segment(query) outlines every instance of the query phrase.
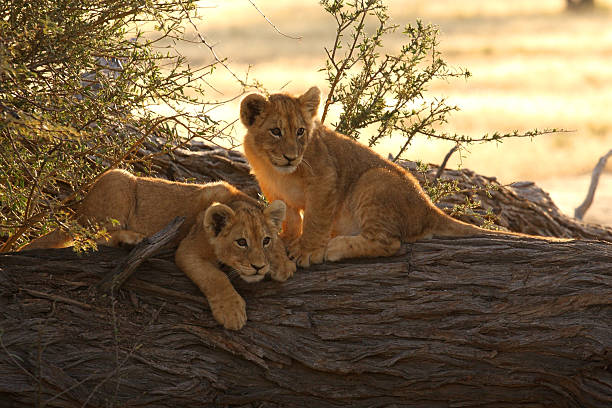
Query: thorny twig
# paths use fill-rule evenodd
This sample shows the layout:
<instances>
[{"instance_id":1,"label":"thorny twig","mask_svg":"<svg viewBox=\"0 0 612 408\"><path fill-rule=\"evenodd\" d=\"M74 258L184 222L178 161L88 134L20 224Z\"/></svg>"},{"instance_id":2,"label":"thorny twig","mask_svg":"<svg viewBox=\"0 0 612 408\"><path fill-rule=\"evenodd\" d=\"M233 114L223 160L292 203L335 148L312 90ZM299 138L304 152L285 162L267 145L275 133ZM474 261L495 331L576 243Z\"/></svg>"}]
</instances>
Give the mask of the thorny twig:
<instances>
[{"instance_id":1,"label":"thorny twig","mask_svg":"<svg viewBox=\"0 0 612 408\"><path fill-rule=\"evenodd\" d=\"M296 40L301 40L302 38L301 36L297 37L291 36L284 33L279 30L263 13L252 0L248 0L251 4L257 11L269 24L277 33L285 37Z\"/></svg>"},{"instance_id":2,"label":"thorny twig","mask_svg":"<svg viewBox=\"0 0 612 408\"><path fill-rule=\"evenodd\" d=\"M214 46L212 45L202 36L193 20L189 14L186 9L184 9L187 20L193 28L197 36L201 43L205 45L209 50L213 57L215 61L223 66L244 88L248 88L248 84L243 79L239 78L229 66L226 62L226 58L222 59L219 57L214 49Z\"/></svg>"},{"instance_id":3,"label":"thorny twig","mask_svg":"<svg viewBox=\"0 0 612 408\"><path fill-rule=\"evenodd\" d=\"M344 26L339 26L336 33L333 52L330 60L334 67L336 67L336 74L333 82L330 86L330 90L326 99L320 121L324 123L326 117L337 85L343 77L349 63L357 45L361 34L355 35L347 53L342 60L342 65L338 68L335 59L336 52L340 47L340 39L342 36L342 32L360 17L357 30L355 30L359 33L364 25L365 19L370 8L365 8L359 12L362 14L356 14L354 18L349 20ZM326 48L326 50L329 59L329 52Z\"/></svg>"},{"instance_id":4,"label":"thorny twig","mask_svg":"<svg viewBox=\"0 0 612 408\"><path fill-rule=\"evenodd\" d=\"M455 134L453 135L446 133L435 133L424 130L419 130L419 133L429 137L443 140L447 140L462 143L460 142L476 143L480 142L499 141L503 139L512 137L515 138L531 138L538 136L549 134L564 133L568 133L575 132L572 130L558 129L554 128L552 129L536 130L520 133L517 131L511 133L503 134L496 132L490 135L486 134L477 138L473 138L468 136Z\"/></svg>"},{"instance_id":5,"label":"thorny twig","mask_svg":"<svg viewBox=\"0 0 612 408\"><path fill-rule=\"evenodd\" d=\"M214 49L214 45L210 44L202 35L191 17L187 11L185 10L187 20L193 28L200 42L206 46L212 54L215 61L223 66L244 88L248 88L249 86L246 79L244 80L238 77L236 74L229 66L226 62L227 58L222 59L219 57ZM281 35L292 39L299 40L303 37L295 37L284 33L279 30L265 15L257 6L252 0L248 0L251 4L264 19L272 26L275 31Z\"/></svg>"}]
</instances>

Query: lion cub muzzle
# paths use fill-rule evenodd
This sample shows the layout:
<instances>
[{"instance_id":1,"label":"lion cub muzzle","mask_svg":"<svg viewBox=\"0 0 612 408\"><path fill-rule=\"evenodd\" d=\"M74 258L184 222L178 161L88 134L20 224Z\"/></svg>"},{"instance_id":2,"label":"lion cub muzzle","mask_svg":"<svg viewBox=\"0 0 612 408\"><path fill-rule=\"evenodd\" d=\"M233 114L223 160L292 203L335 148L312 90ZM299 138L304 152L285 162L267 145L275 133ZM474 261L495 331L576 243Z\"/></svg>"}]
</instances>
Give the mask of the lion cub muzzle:
<instances>
[{"instance_id":1,"label":"lion cub muzzle","mask_svg":"<svg viewBox=\"0 0 612 408\"><path fill-rule=\"evenodd\" d=\"M256 252L262 252L255 258L258 260L249 260L251 263L248 265L242 265L237 271L242 279L247 282L252 283L260 281L268 274L270 270L270 266L268 262L266 262L266 258L263 252L263 247L262 250Z\"/></svg>"},{"instance_id":2,"label":"lion cub muzzle","mask_svg":"<svg viewBox=\"0 0 612 408\"><path fill-rule=\"evenodd\" d=\"M204 224L209 234L210 241L215 249L216 255L221 262L230 267L246 282L260 282L270 270L269 260L271 247L281 225L285 215L285 205L281 202L275 202L263 211L265 222L259 222L252 212L253 208L242 208L234 210L223 204L215 203L206 211Z\"/></svg>"},{"instance_id":3,"label":"lion cub muzzle","mask_svg":"<svg viewBox=\"0 0 612 408\"><path fill-rule=\"evenodd\" d=\"M277 171L284 174L289 174L294 172L302 161L302 156L289 156L284 153L282 159L274 156L270 155L270 161L274 166Z\"/></svg>"}]
</instances>

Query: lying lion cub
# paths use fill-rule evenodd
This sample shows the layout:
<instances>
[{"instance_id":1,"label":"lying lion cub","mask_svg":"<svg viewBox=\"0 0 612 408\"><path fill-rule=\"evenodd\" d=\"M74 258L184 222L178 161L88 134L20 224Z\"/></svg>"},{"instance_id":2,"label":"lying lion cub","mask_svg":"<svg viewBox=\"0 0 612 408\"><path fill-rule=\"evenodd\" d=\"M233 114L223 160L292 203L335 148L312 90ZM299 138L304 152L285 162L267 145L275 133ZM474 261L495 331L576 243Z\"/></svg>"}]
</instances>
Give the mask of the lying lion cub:
<instances>
[{"instance_id":1,"label":"lying lion cub","mask_svg":"<svg viewBox=\"0 0 612 408\"><path fill-rule=\"evenodd\" d=\"M179 245L175 255L176 264L200 289L207 298L215 319L228 329L240 329L246 322L245 302L233 287L228 278L217 266L220 262L234 269L247 282L259 282L269 271L273 280L284 281L294 274L296 265L288 259L282 242L278 237L285 215L286 207L282 201L273 201L265 210L258 202L226 183L220 182L201 185L172 182L152 178L136 177L123 170L111 170L102 175L92 188L77 210L78 222L84 224L92 221L104 224L109 232L110 238L100 244L114 246L122 243L135 244L161 229L177 216L187 217L179 232ZM71 237L67 234L57 230L35 240L23 249L62 247L70 245ZM119 221L118 225L112 224L111 219Z\"/></svg>"},{"instance_id":2,"label":"lying lion cub","mask_svg":"<svg viewBox=\"0 0 612 408\"><path fill-rule=\"evenodd\" d=\"M320 100L320 90L315 86L299 97L276 93L267 98L258 94L249 94L241 103L240 119L247 129L244 141L244 152L267 199L283 199L287 205L287 214L282 237L289 242L289 253L301 266L353 257L390 256L397 252L402 242L411 242L434 235L449 236L466 236L492 232L451 218L433 205L416 180L408 171L383 158L367 147L326 127L315 118ZM303 223L300 214L303 210Z\"/></svg>"}]
</instances>

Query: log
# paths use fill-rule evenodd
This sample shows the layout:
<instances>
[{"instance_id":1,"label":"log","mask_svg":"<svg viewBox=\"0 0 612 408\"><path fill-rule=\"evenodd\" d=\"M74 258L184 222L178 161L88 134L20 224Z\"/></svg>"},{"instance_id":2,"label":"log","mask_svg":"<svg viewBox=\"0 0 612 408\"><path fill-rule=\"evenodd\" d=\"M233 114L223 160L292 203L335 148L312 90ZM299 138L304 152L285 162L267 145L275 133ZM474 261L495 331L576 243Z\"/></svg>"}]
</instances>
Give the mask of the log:
<instances>
[{"instance_id":1,"label":"log","mask_svg":"<svg viewBox=\"0 0 612 408\"><path fill-rule=\"evenodd\" d=\"M437 205L443 210L450 214L455 205L464 203L467 196L482 203L482 213L490 209L497 217L495 224L503 229L533 235L575 238L598 239L612 241L612 228L599 225L585 223L563 214L552 201L549 195L532 182L525 181L502 186L496 178L480 175L467 169L457 170L444 169L441 180L456 180L460 189L457 193L443 198ZM233 184L251 196L257 197L261 192L254 178L250 173L250 167L246 159L240 152L212 146L200 141L195 140L174 151L173 155L159 153L159 145L163 145L163 140L149 141L138 153L142 157L152 156L153 165L151 170L155 176L175 181L196 180L200 182L223 180ZM421 183L432 182L437 178L438 166L430 164L428 171L424 173L417 171L417 162L402 160L397 163L410 171ZM479 221L475 216L463 215L457 218L478 225ZM487 185L496 188L487 193ZM144 170L149 169L136 165L137 169Z\"/></svg>"},{"instance_id":2,"label":"log","mask_svg":"<svg viewBox=\"0 0 612 408\"><path fill-rule=\"evenodd\" d=\"M432 239L404 246L399 256L322 265L299 272L287 282L233 283L247 302L248 322L242 331L226 331L214 322L203 295L171 262L171 254L147 259L114 298L90 289L128 254L124 250L108 248L83 256L66 249L0 254L0 406L14 407L191 407L214 406L267 407L450 407L612 407L612 243L587 240L552 242L527 238L485 236L460 239Z\"/></svg>"}]
</instances>

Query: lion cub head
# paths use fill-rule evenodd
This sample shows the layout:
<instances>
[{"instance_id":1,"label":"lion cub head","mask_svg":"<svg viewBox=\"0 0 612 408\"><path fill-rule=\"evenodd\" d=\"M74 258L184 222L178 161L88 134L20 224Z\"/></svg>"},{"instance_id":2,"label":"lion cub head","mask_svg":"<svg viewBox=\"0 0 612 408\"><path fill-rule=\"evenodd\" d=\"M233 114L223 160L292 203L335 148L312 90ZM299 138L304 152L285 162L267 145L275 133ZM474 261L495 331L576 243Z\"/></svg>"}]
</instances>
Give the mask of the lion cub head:
<instances>
[{"instance_id":1,"label":"lion cub head","mask_svg":"<svg viewBox=\"0 0 612 408\"><path fill-rule=\"evenodd\" d=\"M258 206L242 201L233 202L230 206L219 203L213 203L204 213L204 226L209 239L214 249L217 259L221 262L237 271L243 280L250 282L260 281L270 271L270 251L282 227L282 223L285 217L286 207L284 202L278 200L273 202L262 211Z\"/></svg>"},{"instance_id":2,"label":"lion cub head","mask_svg":"<svg viewBox=\"0 0 612 408\"><path fill-rule=\"evenodd\" d=\"M286 94L273 94L267 100L264 96L257 94L251 94L245 97L241 104L240 117L242 122L248 130L248 137L252 141L251 145L257 150L258 156L266 158L277 171L288 174L294 172L302 160L305 149L310 139L320 100L320 90L316 87L312 87L304 94L298 97L293 97Z\"/></svg>"}]
</instances>

